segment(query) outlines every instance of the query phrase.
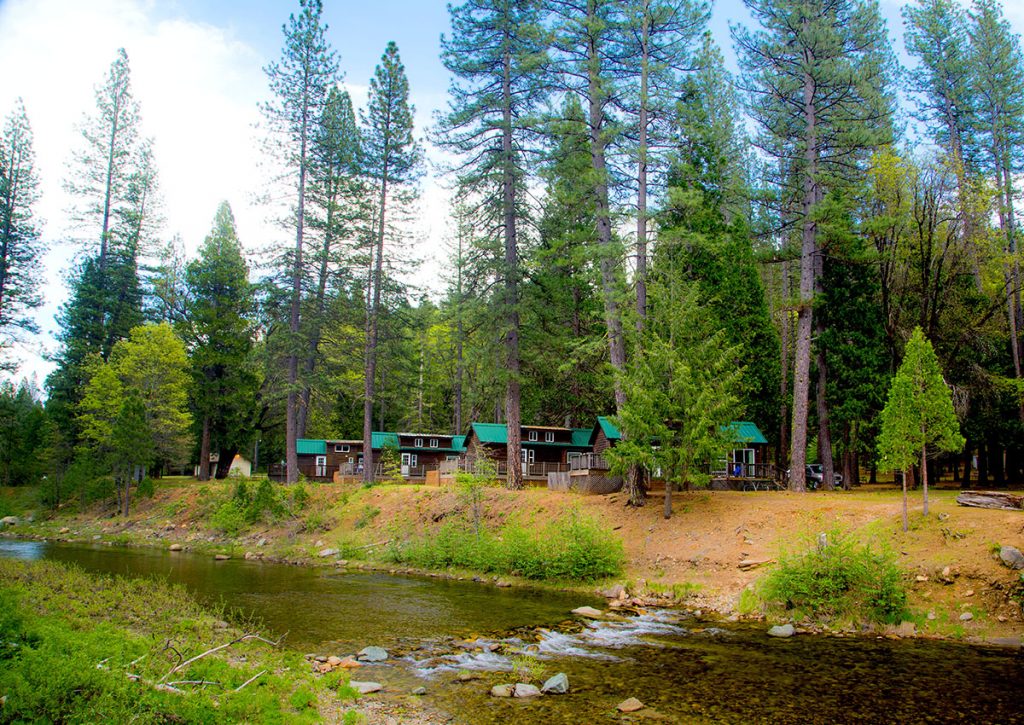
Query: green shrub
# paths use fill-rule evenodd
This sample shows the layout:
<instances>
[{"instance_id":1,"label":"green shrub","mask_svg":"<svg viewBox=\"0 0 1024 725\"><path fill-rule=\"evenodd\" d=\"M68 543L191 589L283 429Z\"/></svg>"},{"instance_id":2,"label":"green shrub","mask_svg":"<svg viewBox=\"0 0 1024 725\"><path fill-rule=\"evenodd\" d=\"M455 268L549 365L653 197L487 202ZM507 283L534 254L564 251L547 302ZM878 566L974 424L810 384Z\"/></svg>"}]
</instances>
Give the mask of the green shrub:
<instances>
[{"instance_id":1,"label":"green shrub","mask_svg":"<svg viewBox=\"0 0 1024 725\"><path fill-rule=\"evenodd\" d=\"M137 490L139 496L151 499L155 493L155 484L151 477L146 476L138 483Z\"/></svg>"},{"instance_id":2,"label":"green shrub","mask_svg":"<svg viewBox=\"0 0 1024 725\"><path fill-rule=\"evenodd\" d=\"M783 609L822 621L867 621L896 623L905 618L907 596L902 573L892 552L883 547L873 549L870 544L860 542L850 534L839 529L832 529L821 541L806 535L797 550L782 553L777 564L763 582L759 594L768 609Z\"/></svg>"},{"instance_id":3,"label":"green shrub","mask_svg":"<svg viewBox=\"0 0 1024 725\"><path fill-rule=\"evenodd\" d=\"M358 518L354 524L354 529L362 529L369 525L380 513L380 509L370 504L366 504L362 509Z\"/></svg>"},{"instance_id":4,"label":"green shrub","mask_svg":"<svg viewBox=\"0 0 1024 725\"><path fill-rule=\"evenodd\" d=\"M233 537L238 535L248 524L246 512L246 508L234 498L222 503L215 511L209 519L210 525L224 534Z\"/></svg>"},{"instance_id":5,"label":"green shrub","mask_svg":"<svg viewBox=\"0 0 1024 725\"><path fill-rule=\"evenodd\" d=\"M591 581L617 575L621 572L624 559L622 543L613 534L577 512L572 512L539 529L510 523L496 531L483 530L475 534L471 524L449 523L430 535L392 544L385 555L393 561L430 569L457 567L490 573L509 574L536 580L560 580Z\"/></svg>"}]
</instances>

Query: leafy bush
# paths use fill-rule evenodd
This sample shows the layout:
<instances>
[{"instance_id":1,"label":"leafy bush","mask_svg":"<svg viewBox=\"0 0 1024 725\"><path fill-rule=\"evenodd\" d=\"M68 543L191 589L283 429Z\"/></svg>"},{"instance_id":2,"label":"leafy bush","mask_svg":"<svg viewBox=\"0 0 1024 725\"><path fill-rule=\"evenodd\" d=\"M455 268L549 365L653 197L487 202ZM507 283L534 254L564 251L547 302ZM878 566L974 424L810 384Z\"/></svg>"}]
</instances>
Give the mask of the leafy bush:
<instances>
[{"instance_id":1,"label":"leafy bush","mask_svg":"<svg viewBox=\"0 0 1024 725\"><path fill-rule=\"evenodd\" d=\"M245 507L239 503L236 499L232 498L219 506L209 519L210 525L224 534L231 537L237 536L248 524Z\"/></svg>"},{"instance_id":2,"label":"leafy bush","mask_svg":"<svg viewBox=\"0 0 1024 725\"><path fill-rule=\"evenodd\" d=\"M799 550L781 553L778 563L764 581L759 593L768 608L779 608L824 621L869 621L895 623L905 618L907 596L902 573L892 552L883 547L873 549L868 543L861 543L850 534L839 529L834 529L816 540L804 536Z\"/></svg>"},{"instance_id":3,"label":"leafy bush","mask_svg":"<svg viewBox=\"0 0 1024 725\"><path fill-rule=\"evenodd\" d=\"M622 544L613 534L575 511L540 528L509 524L496 531L484 530L477 534L466 524L448 523L433 534L393 544L386 555L393 561L430 569L456 567L491 573L511 574L534 580L559 579L581 581L590 581L616 575L621 572L624 556Z\"/></svg>"},{"instance_id":4,"label":"leafy bush","mask_svg":"<svg viewBox=\"0 0 1024 725\"><path fill-rule=\"evenodd\" d=\"M138 495L145 498L152 498L155 493L155 486L154 482L150 477L146 476L139 483L137 487Z\"/></svg>"}]
</instances>

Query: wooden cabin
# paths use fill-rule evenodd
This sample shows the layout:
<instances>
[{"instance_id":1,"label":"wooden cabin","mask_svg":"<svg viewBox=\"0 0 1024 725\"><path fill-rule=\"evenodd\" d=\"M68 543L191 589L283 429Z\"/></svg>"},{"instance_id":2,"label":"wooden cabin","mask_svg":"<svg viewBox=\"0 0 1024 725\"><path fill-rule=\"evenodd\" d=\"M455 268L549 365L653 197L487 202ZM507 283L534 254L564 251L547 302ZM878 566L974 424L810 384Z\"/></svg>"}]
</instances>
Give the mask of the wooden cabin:
<instances>
[{"instance_id":1,"label":"wooden cabin","mask_svg":"<svg viewBox=\"0 0 1024 725\"><path fill-rule=\"evenodd\" d=\"M465 437L448 434L422 433L404 433L373 431L371 441L375 468L381 473L381 453L386 448L392 448L397 455L400 474L407 479L423 479L428 471L437 469L442 461L457 459L462 452L462 442ZM300 473L309 479L319 481L332 481L341 476L361 476L363 472L363 441L359 439L298 439L297 446ZM284 472L282 466L272 466L271 477L284 479Z\"/></svg>"},{"instance_id":2,"label":"wooden cabin","mask_svg":"<svg viewBox=\"0 0 1024 725\"><path fill-rule=\"evenodd\" d=\"M774 465L767 461L768 441L756 424L748 421L733 421L722 429L729 435L735 446L728 455L711 466L711 487L722 489L738 488L744 490L752 490L776 488L781 484Z\"/></svg>"},{"instance_id":3,"label":"wooden cabin","mask_svg":"<svg viewBox=\"0 0 1024 725\"><path fill-rule=\"evenodd\" d=\"M589 437L591 432L589 428L584 429L548 426L522 425L521 430L521 456L524 479L546 480L548 473L568 471L571 460L590 451ZM473 422L465 438L463 454L459 466L471 468L477 460L488 459L495 463L497 476L502 477L507 476L507 451L508 445L507 428L505 424ZM453 473L455 466L448 466L441 475Z\"/></svg>"}]
</instances>

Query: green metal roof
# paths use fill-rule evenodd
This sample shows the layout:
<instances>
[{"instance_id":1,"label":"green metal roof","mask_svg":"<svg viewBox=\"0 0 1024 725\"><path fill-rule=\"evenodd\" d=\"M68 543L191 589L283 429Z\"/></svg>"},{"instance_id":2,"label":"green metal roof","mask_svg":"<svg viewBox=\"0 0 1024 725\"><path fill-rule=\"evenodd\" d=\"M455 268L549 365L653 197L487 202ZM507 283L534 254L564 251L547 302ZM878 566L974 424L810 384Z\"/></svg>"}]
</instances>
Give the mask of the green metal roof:
<instances>
[{"instance_id":1,"label":"green metal roof","mask_svg":"<svg viewBox=\"0 0 1024 725\"><path fill-rule=\"evenodd\" d=\"M465 451L465 443L466 435L457 435L453 436L452 443L452 449L456 451Z\"/></svg>"},{"instance_id":2,"label":"green metal roof","mask_svg":"<svg viewBox=\"0 0 1024 725\"><path fill-rule=\"evenodd\" d=\"M374 449L380 449L386 447L399 448L399 439L397 433L389 432L383 432L375 431L371 433L371 447Z\"/></svg>"},{"instance_id":3,"label":"green metal roof","mask_svg":"<svg viewBox=\"0 0 1024 725\"><path fill-rule=\"evenodd\" d=\"M594 433L596 433L596 427L599 426L609 441L614 441L622 439L621 432L608 416L597 416L597 426L595 426ZM593 442L593 437L590 441Z\"/></svg>"},{"instance_id":4,"label":"green metal roof","mask_svg":"<svg viewBox=\"0 0 1024 725\"><path fill-rule=\"evenodd\" d=\"M750 443L767 445L768 441L758 427L754 423L745 421L734 421L723 427L723 432L727 429L732 430L732 441L739 443Z\"/></svg>"},{"instance_id":5,"label":"green metal roof","mask_svg":"<svg viewBox=\"0 0 1024 725\"><path fill-rule=\"evenodd\" d=\"M296 451L298 455L326 455L326 440L302 439L296 440Z\"/></svg>"},{"instance_id":6,"label":"green metal roof","mask_svg":"<svg viewBox=\"0 0 1024 725\"><path fill-rule=\"evenodd\" d=\"M591 430L590 428L574 428L572 431L572 445L578 447L589 447Z\"/></svg>"},{"instance_id":7,"label":"green metal roof","mask_svg":"<svg viewBox=\"0 0 1024 725\"><path fill-rule=\"evenodd\" d=\"M489 423L479 423L473 422L471 426L472 431L481 443L507 444L507 428L505 424Z\"/></svg>"},{"instance_id":8,"label":"green metal roof","mask_svg":"<svg viewBox=\"0 0 1024 725\"><path fill-rule=\"evenodd\" d=\"M480 442L505 445L508 441L507 436L507 428L506 424L488 423L474 423L470 426ZM565 447L588 447L591 429L571 429L571 441L559 441L555 442L522 440L522 444L534 447L540 446ZM528 428L532 426L523 426ZM464 440L462 445L464 449Z\"/></svg>"}]
</instances>

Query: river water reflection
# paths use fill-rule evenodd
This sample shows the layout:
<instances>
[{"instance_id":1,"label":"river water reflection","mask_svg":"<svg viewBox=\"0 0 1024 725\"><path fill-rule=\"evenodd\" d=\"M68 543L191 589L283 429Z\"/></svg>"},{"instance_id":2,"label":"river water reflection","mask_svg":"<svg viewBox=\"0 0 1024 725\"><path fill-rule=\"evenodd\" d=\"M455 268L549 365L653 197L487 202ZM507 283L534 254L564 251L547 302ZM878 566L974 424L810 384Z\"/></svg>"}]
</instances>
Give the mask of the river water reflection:
<instances>
[{"instance_id":1,"label":"river water reflection","mask_svg":"<svg viewBox=\"0 0 1024 725\"><path fill-rule=\"evenodd\" d=\"M1024 723L1024 660L1018 651L952 642L799 636L785 641L766 637L763 626L714 626L675 612L655 612L650 616L615 624L593 623L583 629L560 627L572 607L596 603L576 595L503 589L466 582L361 572L348 573L245 561L216 562L206 557L155 551L0 540L0 556L71 562L91 572L158 577L186 586L200 599L223 602L259 617L273 633L289 632L288 645L306 651L349 653L371 643L410 653L399 661L363 672L402 693L424 683L430 701L462 723L585 723L621 721L614 705L633 695L649 706L635 721L702 723ZM495 699L488 696L490 682L506 681L513 662L506 653L520 647L538 655L548 674L567 672L573 692L529 701ZM480 644L495 646L493 652L460 651L452 638L480 637ZM484 680L453 683L457 670L481 670Z\"/></svg>"}]
</instances>

